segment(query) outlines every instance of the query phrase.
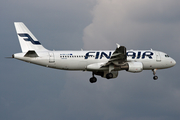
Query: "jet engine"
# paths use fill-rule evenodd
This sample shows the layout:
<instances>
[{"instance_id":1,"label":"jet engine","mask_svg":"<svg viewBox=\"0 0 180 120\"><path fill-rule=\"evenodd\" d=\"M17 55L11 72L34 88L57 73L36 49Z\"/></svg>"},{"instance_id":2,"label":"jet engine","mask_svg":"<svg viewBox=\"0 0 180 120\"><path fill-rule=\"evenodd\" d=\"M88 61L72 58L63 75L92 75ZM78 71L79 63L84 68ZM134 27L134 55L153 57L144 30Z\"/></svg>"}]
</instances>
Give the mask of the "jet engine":
<instances>
[{"instance_id":1,"label":"jet engine","mask_svg":"<svg viewBox=\"0 0 180 120\"><path fill-rule=\"evenodd\" d=\"M142 72L143 68L143 64L140 62L129 62L127 63L128 65L128 69L126 71L135 73Z\"/></svg>"}]
</instances>

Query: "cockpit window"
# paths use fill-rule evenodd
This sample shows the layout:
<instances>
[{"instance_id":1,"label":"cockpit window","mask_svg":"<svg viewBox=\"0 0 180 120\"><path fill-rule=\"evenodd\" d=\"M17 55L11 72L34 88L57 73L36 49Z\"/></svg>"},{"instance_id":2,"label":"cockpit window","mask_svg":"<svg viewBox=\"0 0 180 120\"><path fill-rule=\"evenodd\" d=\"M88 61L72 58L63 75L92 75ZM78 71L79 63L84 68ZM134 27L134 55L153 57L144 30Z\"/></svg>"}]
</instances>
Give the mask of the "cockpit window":
<instances>
[{"instance_id":1,"label":"cockpit window","mask_svg":"<svg viewBox=\"0 0 180 120\"><path fill-rule=\"evenodd\" d=\"M169 57L169 55L165 55L165 57Z\"/></svg>"}]
</instances>

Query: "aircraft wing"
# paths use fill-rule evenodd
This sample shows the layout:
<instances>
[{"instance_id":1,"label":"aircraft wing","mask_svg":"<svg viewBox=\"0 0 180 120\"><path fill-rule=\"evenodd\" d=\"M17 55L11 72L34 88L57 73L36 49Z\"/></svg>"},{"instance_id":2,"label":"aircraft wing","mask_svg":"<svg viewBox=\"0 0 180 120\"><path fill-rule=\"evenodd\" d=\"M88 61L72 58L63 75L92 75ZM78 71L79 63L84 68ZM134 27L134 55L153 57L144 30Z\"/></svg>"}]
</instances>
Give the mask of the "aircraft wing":
<instances>
[{"instance_id":1,"label":"aircraft wing","mask_svg":"<svg viewBox=\"0 0 180 120\"><path fill-rule=\"evenodd\" d=\"M118 44L117 43L117 48L116 49L113 53L111 57L108 62L103 65L104 66L108 66L113 64L114 65L118 65L116 66L121 65L123 64L123 63L127 61L126 48L127 47L121 46Z\"/></svg>"}]
</instances>

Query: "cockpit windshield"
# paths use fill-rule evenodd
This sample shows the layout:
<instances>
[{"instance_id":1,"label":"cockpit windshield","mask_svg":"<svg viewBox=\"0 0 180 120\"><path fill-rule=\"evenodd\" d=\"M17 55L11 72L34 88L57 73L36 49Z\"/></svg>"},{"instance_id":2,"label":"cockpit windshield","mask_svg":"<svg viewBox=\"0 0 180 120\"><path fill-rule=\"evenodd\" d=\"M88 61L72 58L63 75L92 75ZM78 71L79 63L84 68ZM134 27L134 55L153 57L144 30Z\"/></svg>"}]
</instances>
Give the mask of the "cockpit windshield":
<instances>
[{"instance_id":1,"label":"cockpit windshield","mask_svg":"<svg viewBox=\"0 0 180 120\"><path fill-rule=\"evenodd\" d=\"M165 55L165 57L169 57L169 55Z\"/></svg>"}]
</instances>

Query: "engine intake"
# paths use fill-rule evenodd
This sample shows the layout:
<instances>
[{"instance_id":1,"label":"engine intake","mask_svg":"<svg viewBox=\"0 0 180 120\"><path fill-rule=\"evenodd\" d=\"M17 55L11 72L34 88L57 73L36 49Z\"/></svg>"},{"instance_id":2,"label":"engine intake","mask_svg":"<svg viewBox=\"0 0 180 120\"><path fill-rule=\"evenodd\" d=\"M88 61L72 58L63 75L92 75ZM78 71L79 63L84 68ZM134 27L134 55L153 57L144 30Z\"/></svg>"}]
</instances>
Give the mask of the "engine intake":
<instances>
[{"instance_id":1,"label":"engine intake","mask_svg":"<svg viewBox=\"0 0 180 120\"><path fill-rule=\"evenodd\" d=\"M143 68L143 64L140 62L130 62L126 63L128 64L128 69L126 69L126 71L135 73L142 72Z\"/></svg>"}]
</instances>

